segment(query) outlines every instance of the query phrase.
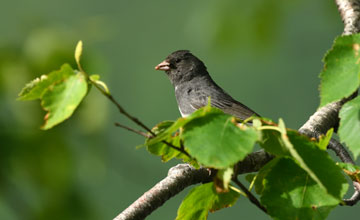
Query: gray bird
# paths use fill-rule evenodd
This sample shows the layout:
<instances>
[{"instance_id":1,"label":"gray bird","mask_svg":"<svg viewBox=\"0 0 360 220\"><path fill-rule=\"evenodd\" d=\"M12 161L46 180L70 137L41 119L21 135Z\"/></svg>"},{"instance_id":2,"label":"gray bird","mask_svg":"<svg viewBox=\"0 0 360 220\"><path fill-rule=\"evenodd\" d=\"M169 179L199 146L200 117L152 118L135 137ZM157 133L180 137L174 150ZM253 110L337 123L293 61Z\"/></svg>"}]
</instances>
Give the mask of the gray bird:
<instances>
[{"instance_id":1,"label":"gray bird","mask_svg":"<svg viewBox=\"0 0 360 220\"><path fill-rule=\"evenodd\" d=\"M206 67L203 62L187 50L179 50L172 53L162 62L155 67L156 70L162 70L166 73L175 89L175 94L179 109L179 110L183 118L200 108L207 105L208 101L208 97L210 97L212 106L220 109L226 113L234 116L243 120L254 115L259 116L259 115L246 106L234 99L213 81L208 72Z\"/></svg>"}]
</instances>

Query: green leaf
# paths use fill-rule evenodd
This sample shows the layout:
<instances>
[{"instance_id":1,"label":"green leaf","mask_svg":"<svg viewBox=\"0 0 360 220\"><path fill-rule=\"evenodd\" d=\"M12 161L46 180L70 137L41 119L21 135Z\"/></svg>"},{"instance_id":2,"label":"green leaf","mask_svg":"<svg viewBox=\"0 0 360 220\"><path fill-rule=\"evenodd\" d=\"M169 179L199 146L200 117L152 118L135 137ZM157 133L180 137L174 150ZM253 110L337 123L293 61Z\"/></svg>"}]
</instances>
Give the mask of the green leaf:
<instances>
[{"instance_id":1,"label":"green leaf","mask_svg":"<svg viewBox=\"0 0 360 220\"><path fill-rule=\"evenodd\" d=\"M341 120L340 121L339 131L338 131L340 138L341 141L346 143L346 144L353 154L356 160L360 153L360 96L359 96L354 99L348 102L342 107L340 111L339 116Z\"/></svg>"},{"instance_id":2,"label":"green leaf","mask_svg":"<svg viewBox=\"0 0 360 220\"><path fill-rule=\"evenodd\" d=\"M168 145L162 142L156 142L153 144L149 143L152 139L147 138L149 139L146 139L145 144L147 146L147 150L152 154L163 157L162 158L162 162L166 162L170 160L180 154L181 152L168 146ZM163 121L154 127L152 130L155 134L158 134L162 132L172 125L175 122L171 121ZM173 135L166 138L165 141L174 145L175 146L180 147L180 139L178 135L174 136Z\"/></svg>"},{"instance_id":3,"label":"green leaf","mask_svg":"<svg viewBox=\"0 0 360 220\"><path fill-rule=\"evenodd\" d=\"M285 145L282 139L281 134L279 131L270 129L265 129L267 130L262 130L261 134L262 133L260 142L259 142L261 147L265 149L268 152L276 156L279 156L290 155L290 154Z\"/></svg>"},{"instance_id":4,"label":"green leaf","mask_svg":"<svg viewBox=\"0 0 360 220\"><path fill-rule=\"evenodd\" d=\"M324 188L330 194L334 196L334 198L341 199L340 190L343 184L346 184L346 180L342 174L341 170L336 165L334 162L326 152L318 147L318 143L309 139L308 137L301 135L296 131L285 128L284 122L280 119L279 124L279 129L273 128L269 126L269 130L263 130L263 139L261 145L264 149L277 156L290 156L296 160L300 167L304 169L319 186ZM332 178L332 181L327 181Z\"/></svg>"},{"instance_id":5,"label":"green leaf","mask_svg":"<svg viewBox=\"0 0 360 220\"><path fill-rule=\"evenodd\" d=\"M320 89L320 93L321 101L320 106L323 106L331 102L336 101L349 96L358 89L360 82L360 37L359 33L354 35L342 36L337 38L334 43L330 51L325 55L324 62L324 68L320 75L321 80Z\"/></svg>"},{"instance_id":6,"label":"green leaf","mask_svg":"<svg viewBox=\"0 0 360 220\"><path fill-rule=\"evenodd\" d=\"M320 136L318 144L319 148L323 150L326 150L329 143L331 139L334 129L332 128L328 130L325 136Z\"/></svg>"},{"instance_id":7,"label":"green leaf","mask_svg":"<svg viewBox=\"0 0 360 220\"><path fill-rule=\"evenodd\" d=\"M78 73L79 74L72 75L62 81L59 82L48 87L45 92L42 96L42 100L41 104L44 109L48 112L45 117L45 123L42 127L43 130L49 129L65 120L70 117L85 96L87 92L87 83L84 74Z\"/></svg>"},{"instance_id":8,"label":"green leaf","mask_svg":"<svg viewBox=\"0 0 360 220\"><path fill-rule=\"evenodd\" d=\"M214 185L212 182L210 183L203 184L192 189L183 201L178 210L178 213L176 219L179 220L203 220L207 219L208 213L216 211L223 208L232 206L237 200L240 194L230 189L230 192L219 194L215 192Z\"/></svg>"},{"instance_id":9,"label":"green leaf","mask_svg":"<svg viewBox=\"0 0 360 220\"><path fill-rule=\"evenodd\" d=\"M253 128L245 125L241 125L240 128L236 125L236 122L232 116L219 112L213 112L194 119L185 124L182 135L184 139L185 148L199 163L208 167L223 169L231 166L244 158L247 154L251 152L258 137L258 132Z\"/></svg>"},{"instance_id":10,"label":"green leaf","mask_svg":"<svg viewBox=\"0 0 360 220\"><path fill-rule=\"evenodd\" d=\"M255 192L260 195L263 193L265 181L265 178L268 174L273 168L277 163L279 159L279 157L273 159L260 169L257 175L254 183L255 187Z\"/></svg>"},{"instance_id":11,"label":"green leaf","mask_svg":"<svg viewBox=\"0 0 360 220\"><path fill-rule=\"evenodd\" d=\"M326 219L331 210L337 206L340 201L329 194L321 187L302 169L290 158L280 158L277 162L267 174L264 181L264 187L263 194L261 197L261 203L267 208L269 215L276 219L288 220L299 219ZM341 198L346 193L347 187L344 184L340 189Z\"/></svg>"},{"instance_id":12,"label":"green leaf","mask_svg":"<svg viewBox=\"0 0 360 220\"><path fill-rule=\"evenodd\" d=\"M74 75L74 71L69 64L65 64L61 66L60 70L57 70L52 72L47 75L44 75L39 78L37 78L26 85L19 94L19 96L18 100L30 100L39 99L42 97L49 87L59 82L68 78L69 76Z\"/></svg>"},{"instance_id":13,"label":"green leaf","mask_svg":"<svg viewBox=\"0 0 360 220\"><path fill-rule=\"evenodd\" d=\"M343 169L344 172L350 177L352 181L356 181L356 182L360 183L360 166L352 165L354 164L344 163L337 163L338 166Z\"/></svg>"},{"instance_id":14,"label":"green leaf","mask_svg":"<svg viewBox=\"0 0 360 220\"><path fill-rule=\"evenodd\" d=\"M170 136L180 128L182 127L189 122L199 117L201 117L207 114L222 113L222 111L216 108L210 107L211 106L206 106L204 107L199 109L187 117L185 118L180 118L171 125L161 132L158 133L156 137L148 140L148 144L154 144L163 140Z\"/></svg>"},{"instance_id":15,"label":"green leaf","mask_svg":"<svg viewBox=\"0 0 360 220\"><path fill-rule=\"evenodd\" d=\"M323 186L330 195L339 200L342 199L342 191L346 185L347 188L347 182L344 176L339 168L331 158L326 151L322 150L318 147L316 142L312 141L307 137L302 135L299 135L297 131L288 131L288 135L289 139L298 155L296 156L292 153L295 159L302 168L317 182L319 186ZM298 160L300 156L301 160Z\"/></svg>"},{"instance_id":16,"label":"green leaf","mask_svg":"<svg viewBox=\"0 0 360 220\"><path fill-rule=\"evenodd\" d=\"M165 143L160 141L161 142L156 142L152 144L150 142L151 138L147 138L145 142L146 147L148 151L152 154L159 156L161 156L163 162L166 162L174 158L182 159L184 162L188 162L189 163L195 167L199 167L199 165L193 160L186 155L182 153L178 150L172 148ZM162 133L165 130L172 126L175 123L172 121L163 121L157 125L151 130L156 134ZM178 134L174 134L172 135L167 137L164 141L173 145L177 147L180 147L180 138Z\"/></svg>"},{"instance_id":17,"label":"green leaf","mask_svg":"<svg viewBox=\"0 0 360 220\"><path fill-rule=\"evenodd\" d=\"M177 147L179 147L179 150L174 149L170 147L166 144L162 142L160 142L150 145L146 143L147 149L150 153L159 156L161 156L163 162L166 162L181 154L180 149L180 140L179 136L175 136L177 137L170 137L166 139L166 142L171 144Z\"/></svg>"}]
</instances>

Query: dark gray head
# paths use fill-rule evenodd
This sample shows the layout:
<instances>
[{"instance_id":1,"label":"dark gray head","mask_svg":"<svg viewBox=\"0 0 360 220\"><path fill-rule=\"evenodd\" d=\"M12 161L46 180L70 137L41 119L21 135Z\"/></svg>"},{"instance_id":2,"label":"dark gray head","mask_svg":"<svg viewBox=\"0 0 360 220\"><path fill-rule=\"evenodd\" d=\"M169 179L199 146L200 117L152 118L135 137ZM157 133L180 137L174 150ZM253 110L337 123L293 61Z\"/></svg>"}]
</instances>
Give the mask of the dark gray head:
<instances>
[{"instance_id":1,"label":"dark gray head","mask_svg":"<svg viewBox=\"0 0 360 220\"><path fill-rule=\"evenodd\" d=\"M177 85L179 83L186 82L191 80L195 77L206 75L208 75L208 73L204 64L204 63L195 56L191 54L189 50L179 50L172 53L162 62L155 67L156 70L161 70L165 71L173 85Z\"/></svg>"}]
</instances>

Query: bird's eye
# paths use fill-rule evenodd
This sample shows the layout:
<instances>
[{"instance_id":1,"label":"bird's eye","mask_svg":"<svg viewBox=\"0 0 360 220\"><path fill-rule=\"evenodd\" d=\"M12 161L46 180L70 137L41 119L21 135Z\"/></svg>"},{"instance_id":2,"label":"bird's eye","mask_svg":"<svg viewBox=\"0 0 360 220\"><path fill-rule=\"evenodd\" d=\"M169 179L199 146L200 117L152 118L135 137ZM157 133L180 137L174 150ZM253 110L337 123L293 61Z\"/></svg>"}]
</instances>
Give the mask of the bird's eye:
<instances>
[{"instance_id":1,"label":"bird's eye","mask_svg":"<svg viewBox=\"0 0 360 220\"><path fill-rule=\"evenodd\" d=\"M182 60L180 59L176 59L175 62L178 63Z\"/></svg>"}]
</instances>

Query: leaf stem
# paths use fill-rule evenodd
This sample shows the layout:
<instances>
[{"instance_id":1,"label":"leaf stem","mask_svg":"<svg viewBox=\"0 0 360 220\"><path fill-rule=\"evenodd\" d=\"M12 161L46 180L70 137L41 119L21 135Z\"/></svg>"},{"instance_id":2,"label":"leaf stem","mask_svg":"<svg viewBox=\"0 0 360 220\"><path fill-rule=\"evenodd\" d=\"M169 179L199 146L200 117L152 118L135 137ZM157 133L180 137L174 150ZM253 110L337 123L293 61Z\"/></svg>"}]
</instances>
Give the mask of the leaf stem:
<instances>
[{"instance_id":1,"label":"leaf stem","mask_svg":"<svg viewBox=\"0 0 360 220\"><path fill-rule=\"evenodd\" d=\"M257 128L259 129L257 130L274 130L279 132L282 133L281 129L275 126L262 126Z\"/></svg>"},{"instance_id":2,"label":"leaf stem","mask_svg":"<svg viewBox=\"0 0 360 220\"><path fill-rule=\"evenodd\" d=\"M112 103L116 105L116 106L120 112L122 114L139 126L146 130L147 131L153 136L155 137L156 136L154 132L137 118L129 114L114 98L109 92L104 91L98 84L91 80L89 80L101 93L109 99Z\"/></svg>"},{"instance_id":3,"label":"leaf stem","mask_svg":"<svg viewBox=\"0 0 360 220\"><path fill-rule=\"evenodd\" d=\"M250 201L251 202L257 206L257 207L266 213L267 213L267 212L266 208L262 205L254 195L241 183L235 175L232 179L240 188L247 196Z\"/></svg>"}]
</instances>

